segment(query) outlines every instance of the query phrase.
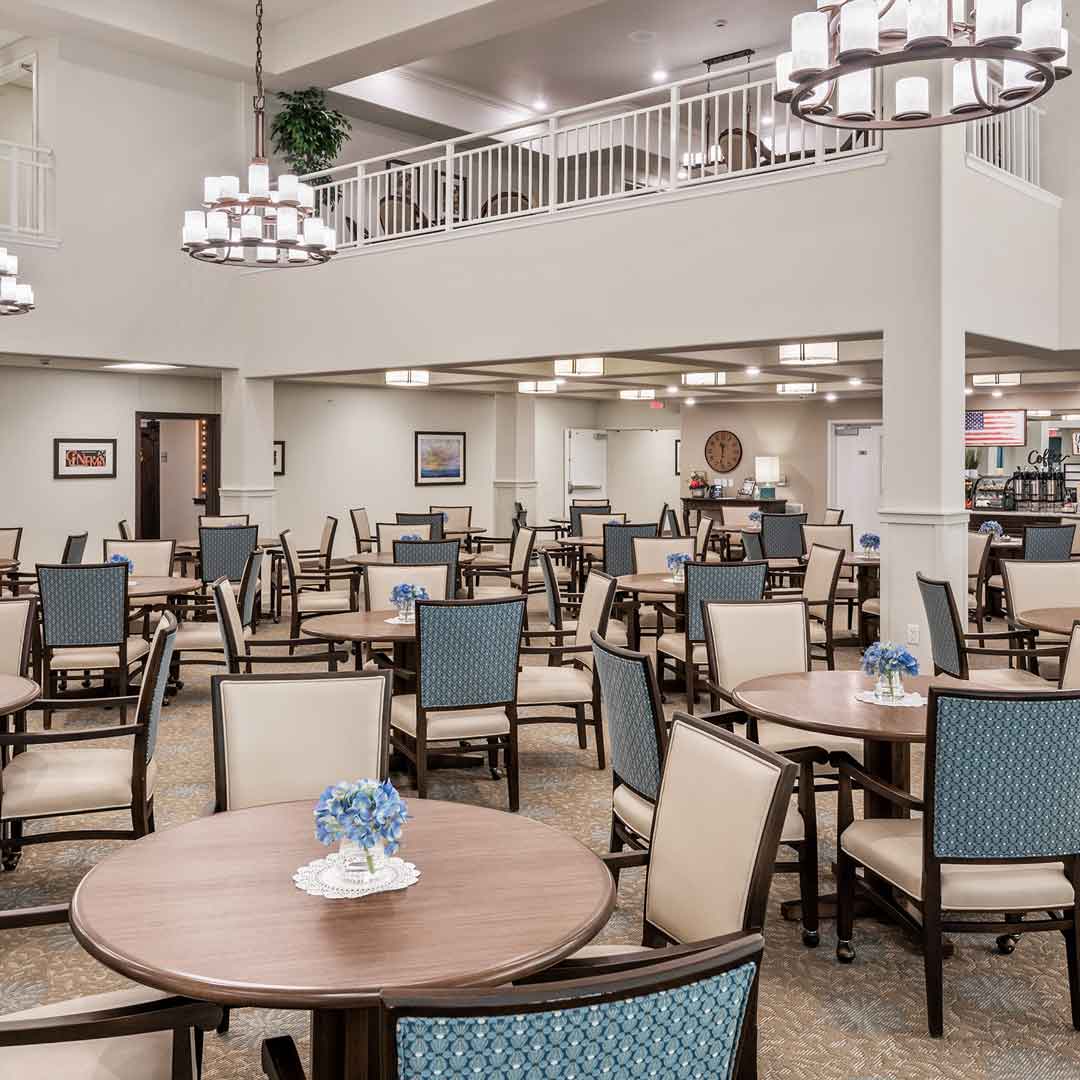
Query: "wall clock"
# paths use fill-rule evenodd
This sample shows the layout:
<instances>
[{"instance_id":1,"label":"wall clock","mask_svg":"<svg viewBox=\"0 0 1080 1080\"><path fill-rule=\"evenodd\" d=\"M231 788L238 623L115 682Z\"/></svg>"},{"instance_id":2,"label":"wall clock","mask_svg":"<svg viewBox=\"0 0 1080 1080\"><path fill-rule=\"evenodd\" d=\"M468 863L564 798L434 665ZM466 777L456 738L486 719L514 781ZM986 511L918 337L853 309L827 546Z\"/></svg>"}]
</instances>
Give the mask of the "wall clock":
<instances>
[{"instance_id":1,"label":"wall clock","mask_svg":"<svg viewBox=\"0 0 1080 1080\"><path fill-rule=\"evenodd\" d=\"M743 451L741 441L733 432L726 430L719 430L710 435L705 444L705 457L708 465L717 472L726 473L733 471L741 462Z\"/></svg>"}]
</instances>

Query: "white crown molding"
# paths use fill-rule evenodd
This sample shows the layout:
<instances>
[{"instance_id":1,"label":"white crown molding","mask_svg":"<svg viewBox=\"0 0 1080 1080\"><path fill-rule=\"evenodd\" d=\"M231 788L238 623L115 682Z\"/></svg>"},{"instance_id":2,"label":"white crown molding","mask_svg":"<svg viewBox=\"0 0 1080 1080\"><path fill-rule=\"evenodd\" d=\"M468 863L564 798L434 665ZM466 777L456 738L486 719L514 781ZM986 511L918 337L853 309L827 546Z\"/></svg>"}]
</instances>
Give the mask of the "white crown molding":
<instances>
[{"instance_id":1,"label":"white crown molding","mask_svg":"<svg viewBox=\"0 0 1080 1080\"><path fill-rule=\"evenodd\" d=\"M522 113L521 119L526 119L534 114L533 110L522 104L484 92L468 86L410 67L399 67L391 73L422 85L432 86L482 104L502 108L511 112Z\"/></svg>"}]
</instances>

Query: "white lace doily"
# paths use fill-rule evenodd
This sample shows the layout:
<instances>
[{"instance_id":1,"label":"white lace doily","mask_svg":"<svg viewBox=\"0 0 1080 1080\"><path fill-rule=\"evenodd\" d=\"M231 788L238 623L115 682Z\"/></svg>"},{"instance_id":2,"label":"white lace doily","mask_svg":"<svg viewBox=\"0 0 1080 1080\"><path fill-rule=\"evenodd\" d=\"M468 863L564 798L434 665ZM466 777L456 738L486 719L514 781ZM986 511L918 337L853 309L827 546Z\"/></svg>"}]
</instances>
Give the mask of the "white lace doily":
<instances>
[{"instance_id":1,"label":"white lace doily","mask_svg":"<svg viewBox=\"0 0 1080 1080\"><path fill-rule=\"evenodd\" d=\"M385 623L395 625L411 625L415 623L415 619L408 619L396 616L391 618L384 620Z\"/></svg>"},{"instance_id":2,"label":"white lace doily","mask_svg":"<svg viewBox=\"0 0 1080 1080\"><path fill-rule=\"evenodd\" d=\"M297 887L310 895L332 898L355 898L382 892L404 889L418 882L420 872L415 865L395 857L386 859L384 865L372 875L366 874L358 881L345 876L343 869L343 858L340 853L334 852L323 858L315 860L298 869L292 877Z\"/></svg>"},{"instance_id":3,"label":"white lace doily","mask_svg":"<svg viewBox=\"0 0 1080 1080\"><path fill-rule=\"evenodd\" d=\"M905 693L901 700L888 702L879 700L873 690L858 692L855 696L857 701L887 707L920 707L926 705L927 699L917 692Z\"/></svg>"}]
</instances>

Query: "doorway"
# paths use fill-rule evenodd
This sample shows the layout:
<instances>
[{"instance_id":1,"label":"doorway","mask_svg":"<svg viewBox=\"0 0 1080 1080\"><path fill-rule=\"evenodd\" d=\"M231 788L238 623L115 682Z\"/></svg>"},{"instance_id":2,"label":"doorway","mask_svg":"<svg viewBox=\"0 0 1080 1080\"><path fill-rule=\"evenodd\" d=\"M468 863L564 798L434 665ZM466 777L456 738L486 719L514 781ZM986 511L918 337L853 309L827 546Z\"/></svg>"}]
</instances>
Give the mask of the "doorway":
<instances>
[{"instance_id":1,"label":"doorway","mask_svg":"<svg viewBox=\"0 0 1080 1080\"><path fill-rule=\"evenodd\" d=\"M607 446L608 434L606 430L590 429L565 429L566 490L564 506L565 513L569 517L569 507L574 499L603 499L607 497Z\"/></svg>"},{"instance_id":2,"label":"doorway","mask_svg":"<svg viewBox=\"0 0 1080 1080\"><path fill-rule=\"evenodd\" d=\"M853 524L855 540L864 532L880 533L879 511L883 486L883 427L881 421L854 421L829 421L829 460L828 505L844 509L844 522Z\"/></svg>"},{"instance_id":3,"label":"doorway","mask_svg":"<svg viewBox=\"0 0 1080 1080\"><path fill-rule=\"evenodd\" d=\"M219 513L220 461L220 417L216 414L137 412L135 416L137 456L135 475L135 536L139 539L173 539L184 541L196 538L199 515Z\"/></svg>"}]
</instances>

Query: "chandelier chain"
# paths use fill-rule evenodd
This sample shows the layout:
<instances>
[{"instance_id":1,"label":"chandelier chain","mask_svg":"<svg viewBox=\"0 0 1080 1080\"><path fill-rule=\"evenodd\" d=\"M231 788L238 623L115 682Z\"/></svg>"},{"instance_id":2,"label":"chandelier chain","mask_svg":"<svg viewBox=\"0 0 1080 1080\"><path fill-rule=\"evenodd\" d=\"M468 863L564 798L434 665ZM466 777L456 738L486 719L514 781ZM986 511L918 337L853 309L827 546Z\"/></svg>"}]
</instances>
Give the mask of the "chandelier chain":
<instances>
[{"instance_id":1,"label":"chandelier chain","mask_svg":"<svg viewBox=\"0 0 1080 1080\"><path fill-rule=\"evenodd\" d=\"M255 108L262 111L265 103L264 98L262 65L263 0L256 0L256 61L255 66L256 88Z\"/></svg>"}]
</instances>

